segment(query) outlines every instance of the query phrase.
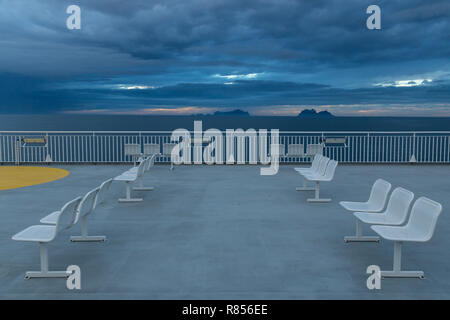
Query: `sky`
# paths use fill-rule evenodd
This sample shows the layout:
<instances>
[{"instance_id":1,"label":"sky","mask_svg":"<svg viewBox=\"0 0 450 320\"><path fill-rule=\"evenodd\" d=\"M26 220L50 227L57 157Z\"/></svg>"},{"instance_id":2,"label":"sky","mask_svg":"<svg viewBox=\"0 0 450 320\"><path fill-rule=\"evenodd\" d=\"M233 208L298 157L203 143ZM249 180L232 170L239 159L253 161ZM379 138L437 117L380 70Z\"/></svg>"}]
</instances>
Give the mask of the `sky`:
<instances>
[{"instance_id":1,"label":"sky","mask_svg":"<svg viewBox=\"0 0 450 320\"><path fill-rule=\"evenodd\" d=\"M85 0L0 0L0 114L7 114L164 114L183 115L242 109L253 115L295 115L304 109L327 110L338 116L450 116L450 1L446 0L344 0ZM374 4L381 8L381 30L370 30L366 27L367 7ZM68 30L66 8L77 4L81 9L81 30Z\"/></svg>"}]
</instances>

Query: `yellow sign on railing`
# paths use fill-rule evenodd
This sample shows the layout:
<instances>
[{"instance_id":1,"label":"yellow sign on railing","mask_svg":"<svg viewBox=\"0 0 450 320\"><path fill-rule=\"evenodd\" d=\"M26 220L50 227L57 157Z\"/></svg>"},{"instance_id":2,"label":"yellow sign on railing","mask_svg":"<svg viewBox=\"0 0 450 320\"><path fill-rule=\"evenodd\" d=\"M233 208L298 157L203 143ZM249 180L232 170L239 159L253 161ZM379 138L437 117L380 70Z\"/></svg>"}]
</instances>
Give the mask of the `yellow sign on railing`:
<instances>
[{"instance_id":1,"label":"yellow sign on railing","mask_svg":"<svg viewBox=\"0 0 450 320\"><path fill-rule=\"evenodd\" d=\"M46 139L44 138L24 138L22 139L23 143L28 144L46 144Z\"/></svg>"}]
</instances>

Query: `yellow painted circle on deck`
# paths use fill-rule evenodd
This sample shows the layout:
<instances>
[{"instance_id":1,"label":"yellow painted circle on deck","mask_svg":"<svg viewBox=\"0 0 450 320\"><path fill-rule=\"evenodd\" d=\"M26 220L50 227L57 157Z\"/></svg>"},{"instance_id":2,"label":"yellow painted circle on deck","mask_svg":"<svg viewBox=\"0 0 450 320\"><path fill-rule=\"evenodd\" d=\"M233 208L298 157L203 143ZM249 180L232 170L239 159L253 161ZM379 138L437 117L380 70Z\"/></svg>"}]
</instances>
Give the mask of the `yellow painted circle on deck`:
<instances>
[{"instance_id":1,"label":"yellow painted circle on deck","mask_svg":"<svg viewBox=\"0 0 450 320\"><path fill-rule=\"evenodd\" d=\"M61 179L65 177L71 173L67 170L56 168L44 167L22 166L0 166L0 190L6 190L41 184Z\"/></svg>"}]
</instances>

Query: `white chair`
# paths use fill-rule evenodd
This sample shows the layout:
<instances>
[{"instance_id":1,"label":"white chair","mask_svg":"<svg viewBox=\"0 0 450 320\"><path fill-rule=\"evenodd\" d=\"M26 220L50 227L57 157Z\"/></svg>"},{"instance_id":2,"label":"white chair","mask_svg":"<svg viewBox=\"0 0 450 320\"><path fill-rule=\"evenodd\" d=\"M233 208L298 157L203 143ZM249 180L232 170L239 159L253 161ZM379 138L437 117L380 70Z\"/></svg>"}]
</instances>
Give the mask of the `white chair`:
<instances>
[{"instance_id":1,"label":"white chair","mask_svg":"<svg viewBox=\"0 0 450 320\"><path fill-rule=\"evenodd\" d=\"M144 171L143 169L144 173L147 171L150 164L149 159L150 161L150 157L147 157L140 160L139 164L142 163L143 161ZM137 171L139 167L139 165L138 166L134 166L125 172L125 173L130 174L135 174Z\"/></svg>"},{"instance_id":2,"label":"white chair","mask_svg":"<svg viewBox=\"0 0 450 320\"><path fill-rule=\"evenodd\" d=\"M317 189L314 187L308 187L306 181L308 180L306 176L311 175L317 175L322 176L324 175L330 160L329 158L324 156L320 155L317 166L317 169L314 171L301 171L295 170L298 172L303 176L303 187L298 187L297 186L296 191L314 191Z\"/></svg>"},{"instance_id":3,"label":"white chair","mask_svg":"<svg viewBox=\"0 0 450 320\"><path fill-rule=\"evenodd\" d=\"M158 156L160 156L160 154L157 154L153 155L150 159L150 165L149 169L156 164L155 163L155 162Z\"/></svg>"},{"instance_id":4,"label":"white chair","mask_svg":"<svg viewBox=\"0 0 450 320\"><path fill-rule=\"evenodd\" d=\"M328 182L333 180L335 172L335 170L338 164L338 162L334 160L329 160L325 171L324 174L317 173L311 174L303 174L303 175L306 179L310 181L315 182L315 198L312 198L306 200L309 202L331 202L331 199L321 198L320 197L320 182Z\"/></svg>"},{"instance_id":5,"label":"white chair","mask_svg":"<svg viewBox=\"0 0 450 320\"><path fill-rule=\"evenodd\" d=\"M113 179L108 179L100 185L100 189L97 195L94 208L101 204L105 201L105 197L108 192L113 181Z\"/></svg>"},{"instance_id":6,"label":"white chair","mask_svg":"<svg viewBox=\"0 0 450 320\"><path fill-rule=\"evenodd\" d=\"M144 156L160 155L160 144L144 144L143 148L144 152L143 151Z\"/></svg>"},{"instance_id":7,"label":"white chair","mask_svg":"<svg viewBox=\"0 0 450 320\"><path fill-rule=\"evenodd\" d=\"M89 236L88 234L87 221L87 217L92 214L97 206L99 199L99 195L101 190L107 188L107 184L104 182L101 186L87 193L80 204L80 207L78 211L78 219L81 219L81 236L71 236L70 241L73 242L101 242L106 240L106 236Z\"/></svg>"},{"instance_id":8,"label":"white chair","mask_svg":"<svg viewBox=\"0 0 450 320\"><path fill-rule=\"evenodd\" d=\"M317 154L323 154L323 148L324 148L323 144L308 144L306 148L306 156L311 157L315 156Z\"/></svg>"},{"instance_id":9,"label":"white chair","mask_svg":"<svg viewBox=\"0 0 450 320\"><path fill-rule=\"evenodd\" d=\"M345 242L379 242L379 237L367 236L362 236L362 223L380 225L401 225L406 221L409 209L414 197L412 192L398 186L392 193L385 211L381 213L363 212L357 212L353 213L356 218L356 236L343 237Z\"/></svg>"},{"instance_id":10,"label":"white chair","mask_svg":"<svg viewBox=\"0 0 450 320\"><path fill-rule=\"evenodd\" d=\"M120 198L117 202L123 203L136 202L140 202L144 200L141 198L131 198L131 183L135 182L135 181L143 175L145 162L141 162L138 167L137 171L135 172L130 172L128 171L114 178L114 181L121 181L125 182L126 190L126 197L124 198Z\"/></svg>"},{"instance_id":11,"label":"white chair","mask_svg":"<svg viewBox=\"0 0 450 320\"><path fill-rule=\"evenodd\" d=\"M314 158L311 164L311 167L303 168L294 168L297 172L302 173L312 173L317 171L321 160L324 156L319 154L317 154Z\"/></svg>"},{"instance_id":12,"label":"white chair","mask_svg":"<svg viewBox=\"0 0 450 320\"><path fill-rule=\"evenodd\" d=\"M173 170L174 168L173 163L171 157L173 148L178 144L172 143L164 143L163 146L163 154L161 154L165 157L169 157L170 159L171 165L170 170Z\"/></svg>"},{"instance_id":13,"label":"white chair","mask_svg":"<svg viewBox=\"0 0 450 320\"><path fill-rule=\"evenodd\" d=\"M394 241L393 271L381 271L381 277L398 277L407 278L413 277L424 278L424 271L401 271L401 252L403 242L427 242L432 238L436 226L437 220L442 210L442 205L434 201L424 197L420 197L413 205L408 223L404 226L371 226L372 230L373 230L384 239Z\"/></svg>"},{"instance_id":14,"label":"white chair","mask_svg":"<svg viewBox=\"0 0 450 320\"><path fill-rule=\"evenodd\" d=\"M136 160L142 155L141 150L141 145L139 144L125 144L124 146L124 150L125 156L131 156L133 162L135 166L136 164Z\"/></svg>"},{"instance_id":15,"label":"white chair","mask_svg":"<svg viewBox=\"0 0 450 320\"><path fill-rule=\"evenodd\" d=\"M16 241L39 242L40 246L40 253L41 271L30 271L26 272L25 279L36 278L44 278L67 277L71 274L66 271L49 271L48 259L47 244L55 239L58 233L73 226L76 221L77 209L82 199L83 198L79 197L67 203L66 203L58 213L55 225L37 225L31 226L13 236L12 239Z\"/></svg>"},{"instance_id":16,"label":"white chair","mask_svg":"<svg viewBox=\"0 0 450 320\"><path fill-rule=\"evenodd\" d=\"M287 157L305 157L304 146L303 144L288 144L288 150Z\"/></svg>"},{"instance_id":17,"label":"white chair","mask_svg":"<svg viewBox=\"0 0 450 320\"><path fill-rule=\"evenodd\" d=\"M340 205L347 210L357 212L379 212L383 210L385 206L389 193L392 187L390 183L382 179L377 179L373 185L371 191L368 201L364 202L357 202L341 201Z\"/></svg>"},{"instance_id":18,"label":"white chair","mask_svg":"<svg viewBox=\"0 0 450 320\"><path fill-rule=\"evenodd\" d=\"M75 225L81 218L81 222L82 236L72 236L70 239L71 242L78 242L85 241L83 242L92 241L104 241L106 237L102 236L88 236L87 229L87 222L86 217L90 214L95 210L97 199L100 188L101 187L97 187L86 194L82 199L77 209L77 214L76 219L74 223ZM56 224L57 218L54 214L50 214L40 220L41 223L46 224Z\"/></svg>"},{"instance_id":19,"label":"white chair","mask_svg":"<svg viewBox=\"0 0 450 320\"><path fill-rule=\"evenodd\" d=\"M89 211L92 210L95 204L95 199L99 190L99 188L90 191L83 197L78 206L76 209L77 213L74 223L75 224L77 223L80 217L80 213L85 211ZM55 225L57 222L58 217L60 213L59 210L48 215L41 219L40 218L40 223L45 224L51 224Z\"/></svg>"},{"instance_id":20,"label":"white chair","mask_svg":"<svg viewBox=\"0 0 450 320\"><path fill-rule=\"evenodd\" d=\"M153 191L154 189L154 187L148 187L144 186L143 181L144 174L142 174L137 180L137 186L133 188L133 190L138 191ZM144 168L144 173L148 172L152 166L153 162L154 164L154 159L156 156L157 155L152 155L152 156L145 159Z\"/></svg>"},{"instance_id":21,"label":"white chair","mask_svg":"<svg viewBox=\"0 0 450 320\"><path fill-rule=\"evenodd\" d=\"M134 187L133 190L138 191L151 191L155 189L152 187L145 187L143 184L143 178L144 174L150 170L150 169L154 164L155 159L157 155L155 154L151 156L144 159L143 162L144 170L143 174L139 177L138 176L137 182L138 186ZM134 167L129 170L125 173L132 174L137 173L138 167Z\"/></svg>"},{"instance_id":22,"label":"white chair","mask_svg":"<svg viewBox=\"0 0 450 320\"><path fill-rule=\"evenodd\" d=\"M312 162L311 167L307 168L295 168L293 169L303 176L304 173L309 174L311 174L320 172L319 169L323 160L325 162L322 166L324 166L323 173L326 168L327 163L328 165L329 158L323 157L323 156L319 154L314 157L314 158ZM296 187L296 191L313 191L314 189L315 188L307 187L305 178L303 178L303 186L301 187Z\"/></svg>"}]
</instances>

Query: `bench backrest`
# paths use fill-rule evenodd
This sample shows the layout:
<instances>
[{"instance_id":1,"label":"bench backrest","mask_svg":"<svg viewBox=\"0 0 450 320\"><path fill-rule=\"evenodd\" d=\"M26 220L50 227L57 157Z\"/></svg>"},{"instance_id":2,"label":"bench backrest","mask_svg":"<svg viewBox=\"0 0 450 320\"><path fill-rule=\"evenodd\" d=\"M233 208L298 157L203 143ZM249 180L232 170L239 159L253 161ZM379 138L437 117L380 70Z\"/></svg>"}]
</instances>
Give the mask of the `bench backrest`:
<instances>
[{"instance_id":1,"label":"bench backrest","mask_svg":"<svg viewBox=\"0 0 450 320\"><path fill-rule=\"evenodd\" d=\"M409 209L414 197L414 193L401 187L397 187L392 193L385 212L388 222L399 225L405 223L409 210Z\"/></svg>"},{"instance_id":2,"label":"bench backrest","mask_svg":"<svg viewBox=\"0 0 450 320\"><path fill-rule=\"evenodd\" d=\"M157 157L157 154L154 154L150 159L150 166L153 166Z\"/></svg>"},{"instance_id":3,"label":"bench backrest","mask_svg":"<svg viewBox=\"0 0 450 320\"><path fill-rule=\"evenodd\" d=\"M76 222L77 216L77 211L80 201L81 203L82 197L79 197L75 199L70 201L63 206L58 216L56 224L56 233L69 228Z\"/></svg>"},{"instance_id":4,"label":"bench backrest","mask_svg":"<svg viewBox=\"0 0 450 320\"><path fill-rule=\"evenodd\" d=\"M151 156L149 162L150 162L149 166L149 170L152 166L154 166L156 158L157 158L157 154L155 154Z\"/></svg>"},{"instance_id":5,"label":"bench backrest","mask_svg":"<svg viewBox=\"0 0 450 320\"><path fill-rule=\"evenodd\" d=\"M319 154L317 154L316 156L315 154L313 161L311 165L311 168L312 170L317 172L318 170L323 156Z\"/></svg>"},{"instance_id":6,"label":"bench backrest","mask_svg":"<svg viewBox=\"0 0 450 320\"><path fill-rule=\"evenodd\" d=\"M110 187L112 183L113 179L108 179L108 180L104 182L100 185L99 190L96 197L94 208L98 206L100 204L104 202L105 198L105 196L109 190Z\"/></svg>"},{"instance_id":7,"label":"bench backrest","mask_svg":"<svg viewBox=\"0 0 450 320\"><path fill-rule=\"evenodd\" d=\"M415 237L416 236L420 237L422 241L426 241L430 240L434 233L434 232L438 218L442 210L442 205L439 203L425 197L421 197L417 199L412 208L410 218L406 226L410 231L415 233Z\"/></svg>"},{"instance_id":8,"label":"bench backrest","mask_svg":"<svg viewBox=\"0 0 450 320\"><path fill-rule=\"evenodd\" d=\"M278 144L271 144L271 149L273 145L274 147L278 146L278 157L284 157L286 155L285 150L285 144L281 144L282 143ZM276 150L275 148L274 150Z\"/></svg>"},{"instance_id":9,"label":"bench backrest","mask_svg":"<svg viewBox=\"0 0 450 320\"><path fill-rule=\"evenodd\" d=\"M145 171L149 171L151 167L153 164L154 159L156 155L154 153L153 155L147 158L146 161L147 161L145 167Z\"/></svg>"},{"instance_id":10,"label":"bench backrest","mask_svg":"<svg viewBox=\"0 0 450 320\"><path fill-rule=\"evenodd\" d=\"M150 155L159 154L160 152L160 144L144 144L144 155Z\"/></svg>"},{"instance_id":11,"label":"bench backrest","mask_svg":"<svg viewBox=\"0 0 450 320\"><path fill-rule=\"evenodd\" d=\"M304 149L304 145L302 144L288 144L288 156L302 156L305 154Z\"/></svg>"},{"instance_id":12,"label":"bench backrest","mask_svg":"<svg viewBox=\"0 0 450 320\"><path fill-rule=\"evenodd\" d=\"M77 218L75 222L75 223L81 218L88 215L92 212L95 207L95 204L96 198L100 189L100 187L98 187L88 192L82 199L79 205L78 210Z\"/></svg>"},{"instance_id":13,"label":"bench backrest","mask_svg":"<svg viewBox=\"0 0 450 320\"><path fill-rule=\"evenodd\" d=\"M328 158L323 156L320 160L317 173L320 175L325 175L326 170L328 163L331 160Z\"/></svg>"},{"instance_id":14,"label":"bench backrest","mask_svg":"<svg viewBox=\"0 0 450 320\"><path fill-rule=\"evenodd\" d=\"M383 210L385 206L390 191L392 187L392 185L388 182L382 179L377 179L373 185L371 191L368 203L374 205L373 210L377 212Z\"/></svg>"},{"instance_id":15,"label":"bench backrest","mask_svg":"<svg viewBox=\"0 0 450 320\"><path fill-rule=\"evenodd\" d=\"M324 174L324 178L329 181L330 181L334 178L335 170L338 164L338 162L334 160L329 160L327 165L326 170Z\"/></svg>"},{"instance_id":16,"label":"bench backrest","mask_svg":"<svg viewBox=\"0 0 450 320\"><path fill-rule=\"evenodd\" d=\"M321 144L309 144L307 145L306 154L308 155L323 154L323 145Z\"/></svg>"},{"instance_id":17,"label":"bench backrest","mask_svg":"<svg viewBox=\"0 0 450 320\"><path fill-rule=\"evenodd\" d=\"M171 156L172 150L176 145L175 143L164 143L163 146L163 155L167 156Z\"/></svg>"},{"instance_id":18,"label":"bench backrest","mask_svg":"<svg viewBox=\"0 0 450 320\"><path fill-rule=\"evenodd\" d=\"M138 167L136 175L138 176L136 177L141 177L143 176L146 163L145 159L144 161L141 162Z\"/></svg>"},{"instance_id":19,"label":"bench backrest","mask_svg":"<svg viewBox=\"0 0 450 320\"><path fill-rule=\"evenodd\" d=\"M124 151L126 156L132 156L139 155L141 152L141 148L140 144L125 144L124 147Z\"/></svg>"}]
</instances>

